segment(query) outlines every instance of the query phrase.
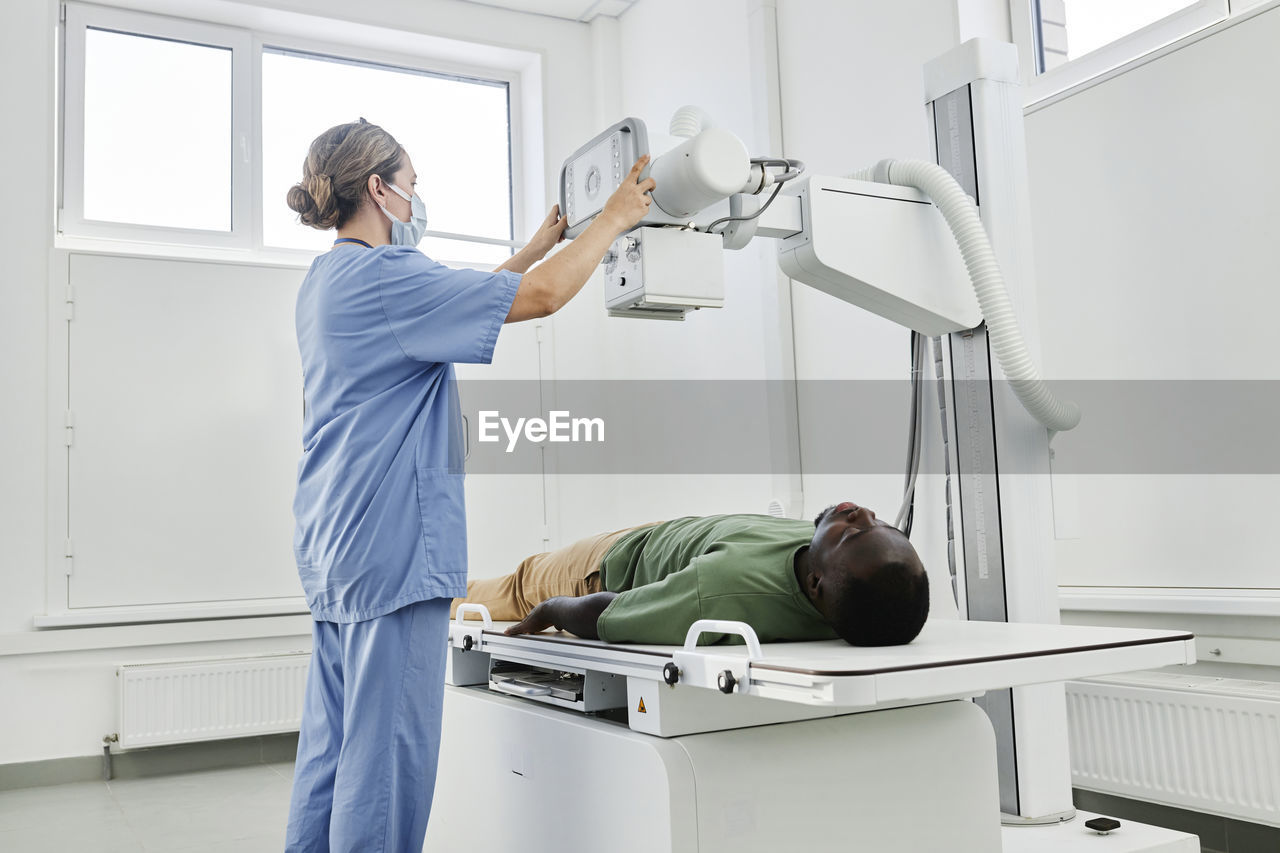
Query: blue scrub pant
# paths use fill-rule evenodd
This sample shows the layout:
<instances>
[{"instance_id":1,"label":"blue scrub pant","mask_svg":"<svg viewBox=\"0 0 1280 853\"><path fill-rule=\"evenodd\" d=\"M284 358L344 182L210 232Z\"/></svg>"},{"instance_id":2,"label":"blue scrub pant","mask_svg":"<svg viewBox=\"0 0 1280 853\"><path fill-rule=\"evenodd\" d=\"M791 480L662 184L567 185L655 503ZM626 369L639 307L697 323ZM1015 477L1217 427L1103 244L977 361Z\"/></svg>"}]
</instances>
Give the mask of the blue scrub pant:
<instances>
[{"instance_id":1,"label":"blue scrub pant","mask_svg":"<svg viewBox=\"0 0 1280 853\"><path fill-rule=\"evenodd\" d=\"M313 655L308 675L286 841L287 853L349 853L418 853L423 845L434 787L439 746L450 599L435 599L412 604L380 617L357 623L315 622Z\"/></svg>"}]
</instances>

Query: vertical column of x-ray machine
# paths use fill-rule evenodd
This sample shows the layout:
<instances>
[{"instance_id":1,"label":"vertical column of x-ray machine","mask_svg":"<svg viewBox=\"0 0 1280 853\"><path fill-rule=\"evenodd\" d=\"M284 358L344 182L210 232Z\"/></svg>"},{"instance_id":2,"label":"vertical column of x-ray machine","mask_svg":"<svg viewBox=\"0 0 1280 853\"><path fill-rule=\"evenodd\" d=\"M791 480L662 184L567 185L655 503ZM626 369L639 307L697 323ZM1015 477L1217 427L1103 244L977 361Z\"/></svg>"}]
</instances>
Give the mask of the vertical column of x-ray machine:
<instances>
[{"instance_id":1,"label":"vertical column of x-ray machine","mask_svg":"<svg viewBox=\"0 0 1280 853\"><path fill-rule=\"evenodd\" d=\"M992 356L985 324L943 337L951 372L950 421L958 515L948 519L948 528L960 531L956 560L963 563L961 614L969 620L1055 623L1059 621L1049 478L1049 433L1019 405ZM1024 330L1036 326L1025 144L1016 50L1012 45L974 39L925 66L925 93L934 132L936 159L976 202ZM993 691L976 700L988 714L996 731L1001 806L1006 822L1052 822L1073 816L1064 689L1060 683Z\"/></svg>"}]
</instances>

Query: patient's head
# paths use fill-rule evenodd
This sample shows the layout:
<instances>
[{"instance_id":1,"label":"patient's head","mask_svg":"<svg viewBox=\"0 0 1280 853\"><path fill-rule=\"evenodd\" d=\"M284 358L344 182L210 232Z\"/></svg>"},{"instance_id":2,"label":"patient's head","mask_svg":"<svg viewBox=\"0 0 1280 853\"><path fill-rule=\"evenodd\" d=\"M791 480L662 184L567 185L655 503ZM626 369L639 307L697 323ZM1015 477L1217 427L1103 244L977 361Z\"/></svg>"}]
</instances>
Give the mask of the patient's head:
<instances>
[{"instance_id":1,"label":"patient's head","mask_svg":"<svg viewBox=\"0 0 1280 853\"><path fill-rule=\"evenodd\" d=\"M815 533L808 549L797 557L797 577L810 600L843 639L856 646L904 645L916 637L927 619L929 604L928 577L910 540L895 527L878 521L872 511L847 501L824 509L815 520Z\"/></svg>"}]
</instances>

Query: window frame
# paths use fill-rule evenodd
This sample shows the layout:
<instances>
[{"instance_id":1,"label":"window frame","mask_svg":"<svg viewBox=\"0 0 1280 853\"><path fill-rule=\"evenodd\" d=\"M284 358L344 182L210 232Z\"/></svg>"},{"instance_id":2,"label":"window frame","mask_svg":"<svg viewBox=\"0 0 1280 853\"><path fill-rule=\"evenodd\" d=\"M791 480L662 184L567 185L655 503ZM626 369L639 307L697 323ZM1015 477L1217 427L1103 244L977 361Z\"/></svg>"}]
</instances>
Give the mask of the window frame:
<instances>
[{"instance_id":1,"label":"window frame","mask_svg":"<svg viewBox=\"0 0 1280 853\"><path fill-rule=\"evenodd\" d=\"M1019 49L1024 106L1029 106L1101 79L1109 72L1226 19L1232 12L1230 0L1201 0L1086 54L1043 73L1037 72L1041 63L1039 29L1036 13L1037 0L1010 0L1010 20L1014 42Z\"/></svg>"},{"instance_id":2,"label":"window frame","mask_svg":"<svg viewBox=\"0 0 1280 853\"><path fill-rule=\"evenodd\" d=\"M450 49L440 50L435 37L419 38L428 47L423 53L407 52L397 34L386 30L388 50L378 46L378 29L362 27L349 43L327 37L334 30L325 19L308 17L302 34L288 34L271 28L201 21L77 2L66 2L62 30L59 159L55 245L70 247L82 239L150 247L167 255L205 256L223 250L306 266L316 251L265 245L263 238L263 185L262 58L264 49L280 49L467 80L487 81L506 86L508 119L509 211L513 238L527 229L529 192L527 158L520 154L526 142L523 114L528 107L523 68L501 64L473 64L456 59L470 44L448 40ZM84 172L85 40L90 28L226 48L232 50L231 185L231 230L227 232L91 220L84 217ZM458 241L520 248L522 241L428 230L426 235ZM474 262L464 257L436 259L463 265ZM540 77L532 82L534 93L540 88ZM541 151L539 140L529 140Z\"/></svg>"},{"instance_id":3,"label":"window frame","mask_svg":"<svg viewBox=\"0 0 1280 853\"><path fill-rule=\"evenodd\" d=\"M253 102L253 78L250 57L252 41L248 31L203 22L78 3L67 3L64 36L64 75L61 196L58 208L57 227L59 234L128 241L238 248L249 248L252 227L250 170L245 161L252 149ZM90 28L229 49L231 53L231 122L228 153L231 159L231 230L226 232L86 219L84 214L85 90L86 32Z\"/></svg>"}]
</instances>

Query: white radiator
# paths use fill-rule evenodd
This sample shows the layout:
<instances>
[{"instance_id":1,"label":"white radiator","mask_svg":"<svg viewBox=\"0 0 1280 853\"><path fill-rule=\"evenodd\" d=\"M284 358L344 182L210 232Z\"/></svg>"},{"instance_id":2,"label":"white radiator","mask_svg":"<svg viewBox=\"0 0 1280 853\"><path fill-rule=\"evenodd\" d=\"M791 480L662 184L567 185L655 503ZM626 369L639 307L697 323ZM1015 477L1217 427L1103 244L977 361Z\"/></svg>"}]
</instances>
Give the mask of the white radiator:
<instances>
[{"instance_id":1,"label":"white radiator","mask_svg":"<svg viewBox=\"0 0 1280 853\"><path fill-rule=\"evenodd\" d=\"M122 749L297 731L300 723L306 674L311 655L307 652L232 658L228 657L158 663L121 665L117 670L119 685L119 742Z\"/></svg>"},{"instance_id":2,"label":"white radiator","mask_svg":"<svg viewBox=\"0 0 1280 853\"><path fill-rule=\"evenodd\" d=\"M1073 784L1080 788L1280 827L1280 683L1147 672L1069 682L1066 689Z\"/></svg>"}]
</instances>

